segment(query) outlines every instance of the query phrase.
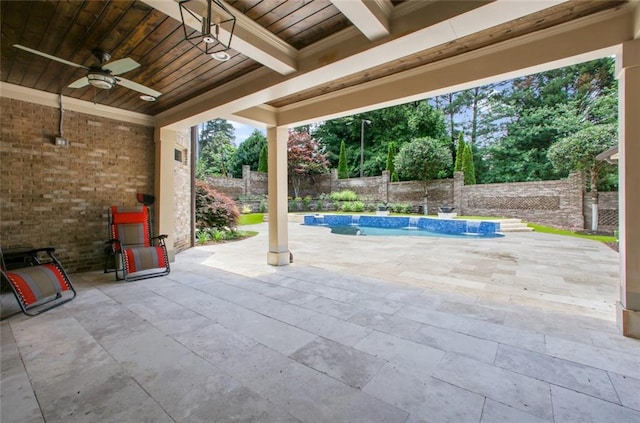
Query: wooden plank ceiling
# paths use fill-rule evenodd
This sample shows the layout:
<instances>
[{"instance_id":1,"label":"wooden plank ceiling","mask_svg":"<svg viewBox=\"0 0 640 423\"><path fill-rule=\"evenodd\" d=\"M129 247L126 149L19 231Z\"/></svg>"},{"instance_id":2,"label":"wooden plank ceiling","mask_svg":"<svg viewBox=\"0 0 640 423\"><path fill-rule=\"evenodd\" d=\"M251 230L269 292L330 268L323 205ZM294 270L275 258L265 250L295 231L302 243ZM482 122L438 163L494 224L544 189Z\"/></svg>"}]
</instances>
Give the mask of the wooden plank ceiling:
<instances>
[{"instance_id":1,"label":"wooden plank ceiling","mask_svg":"<svg viewBox=\"0 0 640 423\"><path fill-rule=\"evenodd\" d=\"M1 1L1 81L138 112L153 115L258 68L260 64L232 50L230 61L219 62L205 55L185 40L180 22L161 13L141 1L64 1L50 0L6 1ZM350 25L349 21L327 0L305 1L294 0L286 1L238 0L227 2L286 42L299 49L307 46ZM137 92L118 86L110 90L101 90L90 86L73 90L66 85L86 75L87 71L14 48L13 44L20 44L84 66L99 64L90 51L96 48L109 52L114 60L130 56L142 66L121 76L163 93L157 102L151 103L140 100Z\"/></svg>"},{"instance_id":2,"label":"wooden plank ceiling","mask_svg":"<svg viewBox=\"0 0 640 423\"><path fill-rule=\"evenodd\" d=\"M180 22L149 5L156 1L122 0L114 1L2 0L0 4L1 24L0 81L151 115L158 114L212 89L242 77L265 65L232 49L230 61L220 62L212 59L184 40L184 35ZM555 6L408 56L402 60L393 61L276 99L269 101L270 106L279 107L352 86L521 35L529 33L623 4L620 0L574 0L560 3ZM227 0L228 4L288 48L300 51L354 26L331 0ZM129 57L140 63L140 67L121 75L129 80L142 84L162 93L156 102L142 101L138 92L119 86L107 91L89 86L72 90L68 85L87 74L86 70L64 64L15 48L13 44L20 44L81 65L90 66L98 64L91 51L96 48L109 52L114 60ZM392 15L393 9L410 5L402 0L384 2ZM363 38L363 42L376 46L374 41ZM424 0L424 4L437 2Z\"/></svg>"}]
</instances>

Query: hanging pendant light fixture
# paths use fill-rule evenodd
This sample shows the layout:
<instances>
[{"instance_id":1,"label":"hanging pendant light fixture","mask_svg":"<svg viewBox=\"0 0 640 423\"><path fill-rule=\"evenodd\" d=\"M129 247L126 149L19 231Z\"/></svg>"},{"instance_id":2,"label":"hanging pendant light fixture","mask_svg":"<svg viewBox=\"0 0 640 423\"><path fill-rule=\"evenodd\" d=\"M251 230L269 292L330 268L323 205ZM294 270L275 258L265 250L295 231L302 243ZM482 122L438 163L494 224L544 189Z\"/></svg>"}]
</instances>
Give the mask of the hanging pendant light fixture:
<instances>
[{"instance_id":1,"label":"hanging pendant light fixture","mask_svg":"<svg viewBox=\"0 0 640 423\"><path fill-rule=\"evenodd\" d=\"M204 53L219 61L225 61L231 57L227 51L229 50L235 27L236 19L220 0L180 0L179 4L182 24L186 40ZM195 27L200 29L192 29Z\"/></svg>"}]
</instances>

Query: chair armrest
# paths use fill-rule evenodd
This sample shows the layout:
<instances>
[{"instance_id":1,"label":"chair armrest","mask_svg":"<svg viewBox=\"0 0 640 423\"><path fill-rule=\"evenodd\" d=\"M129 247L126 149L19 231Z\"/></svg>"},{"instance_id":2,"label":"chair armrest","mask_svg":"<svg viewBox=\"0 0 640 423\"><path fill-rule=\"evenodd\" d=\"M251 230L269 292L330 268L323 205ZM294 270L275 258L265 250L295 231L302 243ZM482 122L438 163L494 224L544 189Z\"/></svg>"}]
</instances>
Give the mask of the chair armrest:
<instances>
[{"instance_id":1,"label":"chair armrest","mask_svg":"<svg viewBox=\"0 0 640 423\"><path fill-rule=\"evenodd\" d=\"M152 237L152 239L156 239L160 240L168 238L168 235L164 234L163 234L161 235L160 235Z\"/></svg>"}]
</instances>

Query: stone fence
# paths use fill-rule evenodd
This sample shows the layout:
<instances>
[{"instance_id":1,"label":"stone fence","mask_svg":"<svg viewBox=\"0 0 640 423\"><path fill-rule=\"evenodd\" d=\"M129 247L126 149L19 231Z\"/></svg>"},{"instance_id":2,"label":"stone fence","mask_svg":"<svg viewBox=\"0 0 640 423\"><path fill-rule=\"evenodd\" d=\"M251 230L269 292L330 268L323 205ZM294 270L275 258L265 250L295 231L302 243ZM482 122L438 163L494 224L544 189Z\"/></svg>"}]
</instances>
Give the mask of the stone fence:
<instances>
[{"instance_id":1,"label":"stone fence","mask_svg":"<svg viewBox=\"0 0 640 423\"><path fill-rule=\"evenodd\" d=\"M453 206L458 214L508 217L561 228L583 229L591 222L591 200L589 194L584 192L584 179L580 173L573 173L566 179L546 181L470 185L464 185L463 173L457 171L454 178L430 181L427 186L428 214L437 214L439 206ZM299 196L316 198L323 194L345 190L355 191L364 201L383 203L410 203L417 207L423 204L424 185L419 181L391 182L389 172L385 171L380 176L361 178L338 179L337 170L333 169L330 173L316 176L301 185ZM243 179L223 178L209 178L209 184L233 198L244 200L267 195L267 174L251 171L248 166L243 166ZM601 229L611 231L618 228L617 193L600 193L599 222ZM293 192L290 185L289 192Z\"/></svg>"}]
</instances>

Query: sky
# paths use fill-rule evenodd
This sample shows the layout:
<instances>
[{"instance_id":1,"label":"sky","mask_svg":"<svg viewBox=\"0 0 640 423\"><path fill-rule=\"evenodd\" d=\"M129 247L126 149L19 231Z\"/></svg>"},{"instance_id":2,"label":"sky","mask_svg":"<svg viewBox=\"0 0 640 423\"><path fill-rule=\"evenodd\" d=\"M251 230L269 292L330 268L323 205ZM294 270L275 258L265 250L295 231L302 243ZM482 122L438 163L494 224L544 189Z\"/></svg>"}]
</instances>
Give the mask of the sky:
<instances>
[{"instance_id":1,"label":"sky","mask_svg":"<svg viewBox=\"0 0 640 423\"><path fill-rule=\"evenodd\" d=\"M266 128L256 128L252 126L232 121L227 122L234 126L235 132L235 140L234 142L236 146L240 145L243 141L249 137L254 130L254 129L258 129L266 136Z\"/></svg>"}]
</instances>

